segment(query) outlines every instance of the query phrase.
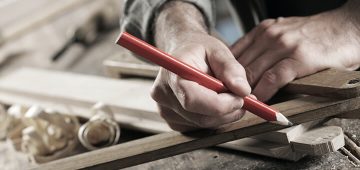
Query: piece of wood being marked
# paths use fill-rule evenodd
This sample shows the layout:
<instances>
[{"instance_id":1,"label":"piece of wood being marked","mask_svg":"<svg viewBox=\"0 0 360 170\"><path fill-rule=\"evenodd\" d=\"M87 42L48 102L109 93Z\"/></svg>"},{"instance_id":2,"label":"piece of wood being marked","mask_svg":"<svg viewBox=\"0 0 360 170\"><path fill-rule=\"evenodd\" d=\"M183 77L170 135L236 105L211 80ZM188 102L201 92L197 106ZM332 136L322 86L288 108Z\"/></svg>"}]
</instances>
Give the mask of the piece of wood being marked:
<instances>
[{"instance_id":1,"label":"piece of wood being marked","mask_svg":"<svg viewBox=\"0 0 360 170\"><path fill-rule=\"evenodd\" d=\"M322 155L331 152L333 152L339 149L345 145L344 135L342 130L341 127L335 126L326 126L322 127L316 128L315 129L304 133L302 136L295 139L291 141L292 148L295 152L307 154L312 155Z\"/></svg>"},{"instance_id":2,"label":"piece of wood being marked","mask_svg":"<svg viewBox=\"0 0 360 170\"><path fill-rule=\"evenodd\" d=\"M276 131L274 131L258 135L254 136L253 136L250 138L258 139L266 141L274 142L284 144L289 144L291 140L295 139L295 138L299 137L304 133L315 126L319 124L320 121L312 121L294 126L284 129Z\"/></svg>"},{"instance_id":3,"label":"piece of wood being marked","mask_svg":"<svg viewBox=\"0 0 360 170\"><path fill-rule=\"evenodd\" d=\"M284 144L266 141L264 140L255 139L251 138L245 138L237 140L221 144L219 146L235 150L266 156L274 158L283 159L293 161L297 161L306 156L306 154L302 153L294 152L292 149L290 144Z\"/></svg>"}]
</instances>

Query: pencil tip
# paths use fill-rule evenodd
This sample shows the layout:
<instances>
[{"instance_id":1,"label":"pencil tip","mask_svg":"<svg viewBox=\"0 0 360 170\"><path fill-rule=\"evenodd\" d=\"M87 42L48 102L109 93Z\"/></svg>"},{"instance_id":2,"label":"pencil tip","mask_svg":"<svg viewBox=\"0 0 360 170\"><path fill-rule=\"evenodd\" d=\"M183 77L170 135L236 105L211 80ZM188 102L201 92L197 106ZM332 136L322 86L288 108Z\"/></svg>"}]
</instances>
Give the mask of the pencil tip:
<instances>
[{"instance_id":1,"label":"pencil tip","mask_svg":"<svg viewBox=\"0 0 360 170\"><path fill-rule=\"evenodd\" d=\"M286 126L293 126L293 123L288 120L284 115L279 112L276 113L277 124L280 124Z\"/></svg>"}]
</instances>

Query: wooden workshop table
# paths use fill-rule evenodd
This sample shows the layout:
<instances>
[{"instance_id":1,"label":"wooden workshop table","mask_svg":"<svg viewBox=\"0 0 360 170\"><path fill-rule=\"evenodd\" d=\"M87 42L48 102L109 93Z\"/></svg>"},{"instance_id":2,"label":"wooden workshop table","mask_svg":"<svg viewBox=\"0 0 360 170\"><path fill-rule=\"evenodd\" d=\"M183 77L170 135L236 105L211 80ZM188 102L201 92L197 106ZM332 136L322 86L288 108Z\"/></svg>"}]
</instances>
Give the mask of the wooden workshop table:
<instances>
[{"instance_id":1,"label":"wooden workshop table","mask_svg":"<svg viewBox=\"0 0 360 170\"><path fill-rule=\"evenodd\" d=\"M317 157L307 157L297 162L293 162L274 159L247 153L213 147L211 148L198 150L136 166L127 169L151 169L350 169L355 167L346 156L338 152ZM63 36L52 36L53 44L49 44L47 50L42 51L40 47L34 47L37 51L22 55L19 59L14 60L2 66L0 74L5 74L21 66L29 66L63 70L71 72L95 75L105 76L102 66L102 60L121 50L117 45L114 45L114 40L119 32L116 30L111 32L104 34L102 39L96 44L90 48L86 49L79 47L75 47L66 54L67 59L72 57L70 56L82 55L81 59L70 64L69 63L53 65L44 59L55 51L60 45L56 43L64 42ZM26 158L21 153L15 153L6 142L0 141L0 167L7 169L23 169L28 166ZM331 124L338 125L342 127L345 133L351 134L358 144L360 141L360 121L356 120L336 119L331 122ZM142 137L148 135L140 132L130 131L123 131L122 138L131 139ZM27 41L49 35L49 27L37 31L32 37L25 37ZM35 59L34 54L41 57L43 59ZM67 22L59 19L58 24ZM6 45L11 47L11 44ZM11 43L17 43L16 41Z\"/></svg>"}]
</instances>

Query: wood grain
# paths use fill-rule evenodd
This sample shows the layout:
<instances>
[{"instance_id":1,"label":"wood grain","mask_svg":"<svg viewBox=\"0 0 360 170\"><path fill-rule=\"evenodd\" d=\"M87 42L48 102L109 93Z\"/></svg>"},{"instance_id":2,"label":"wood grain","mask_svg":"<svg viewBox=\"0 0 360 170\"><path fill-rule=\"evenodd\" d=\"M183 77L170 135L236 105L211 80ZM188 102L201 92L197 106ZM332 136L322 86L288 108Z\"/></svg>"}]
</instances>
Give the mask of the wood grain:
<instances>
[{"instance_id":1,"label":"wood grain","mask_svg":"<svg viewBox=\"0 0 360 170\"><path fill-rule=\"evenodd\" d=\"M293 161L297 161L306 156L306 154L302 153L294 152L292 149L290 144L284 144L266 141L264 140L255 139L251 138L244 138L225 143L218 145L219 146L236 150L250 153L254 153L258 155L261 155L274 158L288 160Z\"/></svg>"},{"instance_id":2,"label":"wood grain","mask_svg":"<svg viewBox=\"0 0 360 170\"><path fill-rule=\"evenodd\" d=\"M252 138L266 141L279 143L284 144L289 144L290 142L291 141L299 137L307 131L312 128L320 124L321 121L319 120L315 121L312 121L301 124L284 129L276 131L274 131L258 135L250 137Z\"/></svg>"},{"instance_id":3,"label":"wood grain","mask_svg":"<svg viewBox=\"0 0 360 170\"><path fill-rule=\"evenodd\" d=\"M286 91L297 94L305 94L326 97L336 98L340 98L345 99L359 96L360 90L360 72L356 71L348 71L344 70L328 69L309 76L304 77L294 81L288 84L285 88Z\"/></svg>"},{"instance_id":4,"label":"wood grain","mask_svg":"<svg viewBox=\"0 0 360 170\"><path fill-rule=\"evenodd\" d=\"M261 119L250 114L245 118L235 123L223 127L217 130L212 131L208 130L203 130L185 133L171 132L160 134L114 146L100 150L90 152L59 160L39 166L38 169L80 169L84 168L91 169L117 169L131 166L159 159L206 147L217 145L226 142L266 132L286 128L282 126L265 122ZM360 98L355 98L343 100L338 100L310 96L282 103L272 106L281 111L284 115L289 116L291 121L297 123L302 123L335 115L344 112L360 108Z\"/></svg>"},{"instance_id":5,"label":"wood grain","mask_svg":"<svg viewBox=\"0 0 360 170\"><path fill-rule=\"evenodd\" d=\"M300 137L291 141L291 143L293 150L299 153L309 154L310 155L322 155L328 153L333 152L339 149L345 145L344 136L343 132L341 128L342 127L334 126L323 126L325 127L320 127L305 133Z\"/></svg>"}]
</instances>

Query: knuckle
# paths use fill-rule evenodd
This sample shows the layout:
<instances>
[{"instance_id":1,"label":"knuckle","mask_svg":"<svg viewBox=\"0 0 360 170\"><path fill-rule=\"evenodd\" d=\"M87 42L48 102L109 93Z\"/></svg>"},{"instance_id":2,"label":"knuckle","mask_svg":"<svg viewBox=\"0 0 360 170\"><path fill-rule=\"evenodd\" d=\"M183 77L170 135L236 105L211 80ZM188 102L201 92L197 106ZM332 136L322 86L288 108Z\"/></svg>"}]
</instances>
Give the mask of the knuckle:
<instances>
[{"instance_id":1,"label":"knuckle","mask_svg":"<svg viewBox=\"0 0 360 170\"><path fill-rule=\"evenodd\" d=\"M278 75L277 75L271 70L266 71L263 75L263 79L269 84L276 84L278 79Z\"/></svg>"},{"instance_id":2,"label":"knuckle","mask_svg":"<svg viewBox=\"0 0 360 170\"><path fill-rule=\"evenodd\" d=\"M279 86L285 85L287 83L293 78L292 76L293 68L291 67L293 64L293 60L291 59L286 59L280 62L282 63L278 65L275 69L270 71L270 74L273 74L268 77L269 80L270 79L272 79L272 84L276 84ZM273 77L271 78L269 78L269 77Z\"/></svg>"},{"instance_id":3,"label":"knuckle","mask_svg":"<svg viewBox=\"0 0 360 170\"><path fill-rule=\"evenodd\" d=\"M226 64L227 63L233 59L235 60L231 52L226 46L220 45L219 46L214 48L211 53L212 55L210 56L225 58L227 59L221 60L219 62L223 61L222 62L222 64Z\"/></svg>"},{"instance_id":4,"label":"knuckle","mask_svg":"<svg viewBox=\"0 0 360 170\"><path fill-rule=\"evenodd\" d=\"M161 87L157 85L154 84L151 89L150 94L153 100L157 102L160 102L161 100L161 94L160 96L161 92Z\"/></svg>"},{"instance_id":5,"label":"knuckle","mask_svg":"<svg viewBox=\"0 0 360 170\"><path fill-rule=\"evenodd\" d=\"M291 39L290 34L286 33L282 33L284 34L279 35L278 42L279 46L285 48L290 47L291 45Z\"/></svg>"},{"instance_id":6,"label":"knuckle","mask_svg":"<svg viewBox=\"0 0 360 170\"><path fill-rule=\"evenodd\" d=\"M306 48L304 44L305 43L300 42L294 47L294 51L293 52L294 56L297 56L303 58L301 57L305 56L306 52Z\"/></svg>"},{"instance_id":7,"label":"knuckle","mask_svg":"<svg viewBox=\"0 0 360 170\"><path fill-rule=\"evenodd\" d=\"M264 33L265 37L270 38L274 38L278 37L280 33L279 29L275 26L270 26L270 27L266 29Z\"/></svg>"},{"instance_id":8,"label":"knuckle","mask_svg":"<svg viewBox=\"0 0 360 170\"><path fill-rule=\"evenodd\" d=\"M268 28L271 24L275 22L275 19L267 19L263 21L257 26L261 29L265 29L264 30Z\"/></svg>"},{"instance_id":9,"label":"knuckle","mask_svg":"<svg viewBox=\"0 0 360 170\"><path fill-rule=\"evenodd\" d=\"M184 92L182 95L183 100L179 103L181 103L181 105L185 111L193 112L191 111L193 111L195 106L194 104L194 100L192 95L190 94L192 93Z\"/></svg>"}]
</instances>

